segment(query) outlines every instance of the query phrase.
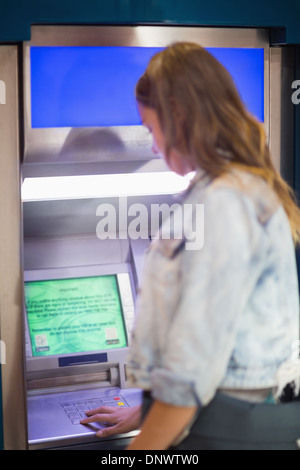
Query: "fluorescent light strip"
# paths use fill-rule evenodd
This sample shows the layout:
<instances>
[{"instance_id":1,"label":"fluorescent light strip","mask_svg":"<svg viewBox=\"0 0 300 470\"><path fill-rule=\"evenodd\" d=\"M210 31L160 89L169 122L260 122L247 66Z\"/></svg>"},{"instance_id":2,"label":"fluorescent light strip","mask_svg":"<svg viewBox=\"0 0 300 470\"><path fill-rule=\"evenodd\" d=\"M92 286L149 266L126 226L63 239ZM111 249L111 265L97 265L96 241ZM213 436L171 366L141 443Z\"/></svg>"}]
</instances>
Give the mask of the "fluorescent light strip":
<instances>
[{"instance_id":1,"label":"fluorescent light strip","mask_svg":"<svg viewBox=\"0 0 300 470\"><path fill-rule=\"evenodd\" d=\"M192 174L183 177L171 172L151 172L147 173L136 173L120 174L75 176L43 177L31 178L25 178L22 187L22 198L23 202L36 201L97 198L119 197L123 196L175 194L186 189L191 179Z\"/></svg>"}]
</instances>

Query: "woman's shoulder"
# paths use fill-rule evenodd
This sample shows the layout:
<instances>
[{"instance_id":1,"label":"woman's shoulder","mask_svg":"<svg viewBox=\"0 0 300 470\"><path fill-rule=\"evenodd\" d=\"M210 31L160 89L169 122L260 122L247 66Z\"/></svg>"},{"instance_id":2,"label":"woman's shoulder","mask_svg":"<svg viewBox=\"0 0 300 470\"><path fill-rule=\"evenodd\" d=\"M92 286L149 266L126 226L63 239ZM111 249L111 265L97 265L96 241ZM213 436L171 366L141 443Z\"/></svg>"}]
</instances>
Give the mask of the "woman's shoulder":
<instances>
[{"instance_id":1,"label":"woman's shoulder","mask_svg":"<svg viewBox=\"0 0 300 470\"><path fill-rule=\"evenodd\" d=\"M245 202L255 210L257 217L261 223L266 222L277 210L281 205L281 204L275 192L263 178L248 171L236 169L231 170L212 180L210 184L206 188L204 201L212 199L216 197L220 199L232 198L238 199Z\"/></svg>"}]
</instances>

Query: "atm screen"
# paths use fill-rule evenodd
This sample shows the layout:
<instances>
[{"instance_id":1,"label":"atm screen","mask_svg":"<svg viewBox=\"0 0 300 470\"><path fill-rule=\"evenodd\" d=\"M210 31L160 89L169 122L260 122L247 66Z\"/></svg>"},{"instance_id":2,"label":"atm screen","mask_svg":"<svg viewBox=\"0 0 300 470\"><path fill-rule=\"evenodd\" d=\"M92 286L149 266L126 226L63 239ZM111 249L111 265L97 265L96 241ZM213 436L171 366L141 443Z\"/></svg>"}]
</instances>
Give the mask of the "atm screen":
<instances>
[{"instance_id":1,"label":"atm screen","mask_svg":"<svg viewBox=\"0 0 300 470\"><path fill-rule=\"evenodd\" d=\"M134 96L135 86L138 78L143 74L150 57L161 48L120 47L31 47L31 112L33 128L50 127L84 127L141 125Z\"/></svg>"},{"instance_id":2,"label":"atm screen","mask_svg":"<svg viewBox=\"0 0 300 470\"><path fill-rule=\"evenodd\" d=\"M127 344L127 335L117 275L104 275L100 276L65 279L59 279L25 282L25 295L28 329L33 357L39 356L60 355L93 351L103 351L116 348L125 348Z\"/></svg>"},{"instance_id":3,"label":"atm screen","mask_svg":"<svg viewBox=\"0 0 300 470\"><path fill-rule=\"evenodd\" d=\"M31 101L31 128L86 127L100 127L141 125L134 96L134 91L137 80L145 70L151 56L162 48L156 47L58 47L30 46ZM262 122L264 121L264 48L225 48L213 47L208 49L231 73L242 98L249 111L253 114Z\"/></svg>"}]
</instances>

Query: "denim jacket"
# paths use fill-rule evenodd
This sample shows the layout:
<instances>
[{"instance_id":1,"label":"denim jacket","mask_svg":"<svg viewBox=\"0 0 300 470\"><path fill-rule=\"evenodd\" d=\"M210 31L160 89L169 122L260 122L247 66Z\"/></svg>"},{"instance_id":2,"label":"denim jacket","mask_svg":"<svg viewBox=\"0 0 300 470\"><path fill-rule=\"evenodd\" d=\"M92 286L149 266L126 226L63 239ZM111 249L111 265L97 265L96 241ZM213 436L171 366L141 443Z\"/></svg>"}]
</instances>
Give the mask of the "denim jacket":
<instances>
[{"instance_id":1,"label":"denim jacket","mask_svg":"<svg viewBox=\"0 0 300 470\"><path fill-rule=\"evenodd\" d=\"M183 217L174 217L171 236L162 236L164 227L170 220L165 222L159 237L152 242L146 256L142 283L137 302L137 319L128 358L128 375L133 385L152 392L153 397L164 402L180 406L207 405L218 389L264 389L278 386L277 373L281 365L288 361L298 344L299 332L299 298L294 246L287 217L275 194L262 179L247 172L234 171L212 181L198 173L177 209Z\"/></svg>"}]
</instances>

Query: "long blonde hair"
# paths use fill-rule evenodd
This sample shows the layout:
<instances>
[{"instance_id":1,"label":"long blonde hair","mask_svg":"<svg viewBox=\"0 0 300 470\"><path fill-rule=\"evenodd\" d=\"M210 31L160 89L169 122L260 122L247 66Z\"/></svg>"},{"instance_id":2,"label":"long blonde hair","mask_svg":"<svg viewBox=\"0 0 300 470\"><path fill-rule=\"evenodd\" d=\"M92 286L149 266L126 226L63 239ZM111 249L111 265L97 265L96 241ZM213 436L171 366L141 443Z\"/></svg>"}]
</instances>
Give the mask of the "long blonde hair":
<instances>
[{"instance_id":1,"label":"long blonde hair","mask_svg":"<svg viewBox=\"0 0 300 470\"><path fill-rule=\"evenodd\" d=\"M233 166L238 167L262 177L277 194L288 216L294 241L300 243L300 210L296 203L293 192L273 166L263 127L247 110L242 102L231 75L211 54L199 45L188 42L180 42L172 45L153 56L144 74L139 80L136 87L136 98L139 103L156 111L166 139L166 157L171 148L176 148L189 158L194 168L203 168L213 179L230 170Z\"/></svg>"}]
</instances>

